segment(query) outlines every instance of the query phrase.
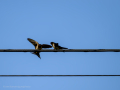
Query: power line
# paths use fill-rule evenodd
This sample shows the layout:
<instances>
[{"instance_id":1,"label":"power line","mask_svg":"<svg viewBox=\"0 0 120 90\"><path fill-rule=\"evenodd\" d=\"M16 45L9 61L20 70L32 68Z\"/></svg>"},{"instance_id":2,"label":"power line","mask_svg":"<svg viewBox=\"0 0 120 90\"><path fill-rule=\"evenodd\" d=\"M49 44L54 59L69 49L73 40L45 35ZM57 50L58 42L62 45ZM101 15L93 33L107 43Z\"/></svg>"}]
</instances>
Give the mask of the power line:
<instances>
[{"instance_id":1,"label":"power line","mask_svg":"<svg viewBox=\"0 0 120 90\"><path fill-rule=\"evenodd\" d=\"M49 49L40 50L30 49L0 49L0 52L33 52L37 51L42 52L120 52L120 49L63 49L59 50Z\"/></svg>"},{"instance_id":2,"label":"power line","mask_svg":"<svg viewBox=\"0 0 120 90\"><path fill-rule=\"evenodd\" d=\"M0 77L29 77L27 76L36 77L36 76L43 77L47 77L45 76L52 77L61 77L61 76L65 77L78 76L120 76L120 75L0 75Z\"/></svg>"}]
</instances>

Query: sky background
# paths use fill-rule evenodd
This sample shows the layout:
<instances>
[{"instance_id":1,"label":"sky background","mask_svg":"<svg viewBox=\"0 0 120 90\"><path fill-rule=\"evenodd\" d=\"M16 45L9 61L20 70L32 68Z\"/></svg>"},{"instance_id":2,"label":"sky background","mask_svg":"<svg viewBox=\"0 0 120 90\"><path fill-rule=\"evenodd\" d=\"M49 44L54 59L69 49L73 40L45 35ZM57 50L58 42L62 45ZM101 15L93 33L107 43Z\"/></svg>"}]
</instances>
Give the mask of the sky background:
<instances>
[{"instance_id":1,"label":"sky background","mask_svg":"<svg viewBox=\"0 0 120 90\"><path fill-rule=\"evenodd\" d=\"M34 49L34 46L26 39L29 38L33 39L42 44L50 44L52 41L57 43L61 46L66 47L70 49L120 49L120 0L0 0L0 49ZM64 52L66 53L60 52L40 52L41 59L34 55L29 52L23 53L25 52L0 52L0 75L113 75L120 75L120 52ZM23 90L84 90L120 90L120 77L0 77L0 90L12 90L16 89Z\"/></svg>"}]
</instances>

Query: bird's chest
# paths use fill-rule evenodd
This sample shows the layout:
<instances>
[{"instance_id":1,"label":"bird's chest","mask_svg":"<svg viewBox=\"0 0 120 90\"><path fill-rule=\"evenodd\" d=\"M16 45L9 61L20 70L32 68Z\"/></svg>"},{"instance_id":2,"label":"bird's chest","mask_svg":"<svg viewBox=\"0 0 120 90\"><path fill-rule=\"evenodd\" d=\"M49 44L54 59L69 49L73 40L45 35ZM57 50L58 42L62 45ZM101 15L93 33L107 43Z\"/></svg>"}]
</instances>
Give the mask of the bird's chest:
<instances>
[{"instance_id":1,"label":"bird's chest","mask_svg":"<svg viewBox=\"0 0 120 90\"><path fill-rule=\"evenodd\" d=\"M53 48L55 48L55 44L53 44Z\"/></svg>"}]
</instances>

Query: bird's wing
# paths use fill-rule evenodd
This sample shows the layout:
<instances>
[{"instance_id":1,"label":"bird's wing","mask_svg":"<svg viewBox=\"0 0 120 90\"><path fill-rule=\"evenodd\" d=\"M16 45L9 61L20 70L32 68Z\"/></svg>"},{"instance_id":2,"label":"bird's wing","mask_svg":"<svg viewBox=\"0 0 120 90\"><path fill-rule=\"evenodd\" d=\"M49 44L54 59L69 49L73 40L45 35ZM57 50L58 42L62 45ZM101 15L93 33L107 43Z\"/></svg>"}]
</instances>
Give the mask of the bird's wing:
<instances>
[{"instance_id":1,"label":"bird's wing","mask_svg":"<svg viewBox=\"0 0 120 90\"><path fill-rule=\"evenodd\" d=\"M56 43L55 42L55 46L59 48L60 49L67 49L69 48L62 47L58 45L60 44Z\"/></svg>"},{"instance_id":2,"label":"bird's wing","mask_svg":"<svg viewBox=\"0 0 120 90\"><path fill-rule=\"evenodd\" d=\"M35 47L39 44L38 42L32 39L28 38L27 39L28 41L32 43Z\"/></svg>"},{"instance_id":3,"label":"bird's wing","mask_svg":"<svg viewBox=\"0 0 120 90\"><path fill-rule=\"evenodd\" d=\"M42 44L42 46L41 44L42 48L51 48L53 46L46 44Z\"/></svg>"}]
</instances>

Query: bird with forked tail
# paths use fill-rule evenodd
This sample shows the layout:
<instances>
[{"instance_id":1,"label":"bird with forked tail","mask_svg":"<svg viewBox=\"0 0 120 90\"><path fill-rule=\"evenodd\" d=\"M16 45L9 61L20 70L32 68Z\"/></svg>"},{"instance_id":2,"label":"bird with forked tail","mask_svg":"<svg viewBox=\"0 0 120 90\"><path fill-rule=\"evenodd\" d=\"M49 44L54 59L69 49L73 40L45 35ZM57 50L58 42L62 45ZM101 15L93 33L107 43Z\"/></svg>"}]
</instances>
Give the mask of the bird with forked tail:
<instances>
[{"instance_id":1,"label":"bird with forked tail","mask_svg":"<svg viewBox=\"0 0 120 90\"><path fill-rule=\"evenodd\" d=\"M32 39L28 38L27 39L28 41L34 45L36 50L41 50L43 48L51 48L53 46L46 44L40 44L36 41ZM41 52L34 52L31 54L33 54L37 55L41 60L41 58L39 53Z\"/></svg>"},{"instance_id":2,"label":"bird with forked tail","mask_svg":"<svg viewBox=\"0 0 120 90\"><path fill-rule=\"evenodd\" d=\"M69 48L62 47L58 45L60 44L53 42L49 43L52 45L55 50L60 49L67 49Z\"/></svg>"}]
</instances>

